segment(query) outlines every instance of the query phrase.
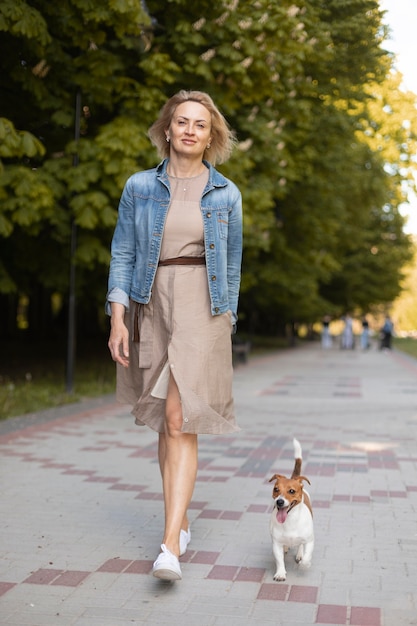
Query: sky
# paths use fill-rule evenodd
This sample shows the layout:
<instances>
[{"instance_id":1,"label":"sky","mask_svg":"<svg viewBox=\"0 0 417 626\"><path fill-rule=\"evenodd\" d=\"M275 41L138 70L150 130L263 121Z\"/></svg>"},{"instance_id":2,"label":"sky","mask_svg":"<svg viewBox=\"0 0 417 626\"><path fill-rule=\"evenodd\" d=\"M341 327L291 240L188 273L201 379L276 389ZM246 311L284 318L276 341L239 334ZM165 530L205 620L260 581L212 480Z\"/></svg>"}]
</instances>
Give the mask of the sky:
<instances>
[{"instance_id":1,"label":"sky","mask_svg":"<svg viewBox=\"0 0 417 626\"><path fill-rule=\"evenodd\" d=\"M398 68L404 76L405 87L417 94L417 71L415 67L415 60L417 57L417 36L416 32L417 20L417 0L380 0L380 8L387 11L384 22L391 28L391 39L386 41L385 47L397 54L397 64Z\"/></svg>"},{"instance_id":2,"label":"sky","mask_svg":"<svg viewBox=\"0 0 417 626\"><path fill-rule=\"evenodd\" d=\"M416 67L417 51L417 0L380 0L380 8L387 11L384 21L391 29L391 38L384 43L385 48L393 52L397 55L396 67L403 75L403 84L405 89L412 91L417 95L417 71ZM410 204L401 212L409 217L405 229L407 233L417 234L417 196L410 197Z\"/></svg>"}]
</instances>

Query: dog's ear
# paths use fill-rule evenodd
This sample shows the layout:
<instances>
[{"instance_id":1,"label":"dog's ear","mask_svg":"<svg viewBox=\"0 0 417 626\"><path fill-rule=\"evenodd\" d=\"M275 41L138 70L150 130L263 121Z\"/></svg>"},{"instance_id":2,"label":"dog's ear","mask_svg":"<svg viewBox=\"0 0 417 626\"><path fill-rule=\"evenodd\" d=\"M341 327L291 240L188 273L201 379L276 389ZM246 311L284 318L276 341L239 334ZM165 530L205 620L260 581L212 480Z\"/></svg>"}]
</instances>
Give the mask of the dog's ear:
<instances>
[{"instance_id":1,"label":"dog's ear","mask_svg":"<svg viewBox=\"0 0 417 626\"><path fill-rule=\"evenodd\" d=\"M285 478L285 476L277 474L274 474L269 481L270 482L275 481L273 480L278 480L280 478Z\"/></svg>"},{"instance_id":2,"label":"dog's ear","mask_svg":"<svg viewBox=\"0 0 417 626\"><path fill-rule=\"evenodd\" d=\"M308 478L304 476L299 476L298 479L300 481L306 481L310 486L311 484Z\"/></svg>"}]
</instances>

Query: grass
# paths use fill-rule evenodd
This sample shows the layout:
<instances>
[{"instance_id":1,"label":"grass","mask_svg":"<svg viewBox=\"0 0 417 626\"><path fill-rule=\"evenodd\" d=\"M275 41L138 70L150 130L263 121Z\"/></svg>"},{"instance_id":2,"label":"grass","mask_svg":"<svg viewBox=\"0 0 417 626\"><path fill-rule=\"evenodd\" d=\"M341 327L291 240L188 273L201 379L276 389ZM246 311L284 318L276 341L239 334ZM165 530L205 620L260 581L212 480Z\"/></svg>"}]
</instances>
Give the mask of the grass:
<instances>
[{"instance_id":1,"label":"grass","mask_svg":"<svg viewBox=\"0 0 417 626\"><path fill-rule=\"evenodd\" d=\"M38 345L34 343L19 342L3 347L0 359L0 420L19 415L23 415L115 392L115 367L107 348L107 339L103 337L82 345L74 367L73 391L69 394L66 390L67 385L66 374L66 347L58 340L54 346ZM6 359L6 355L13 356Z\"/></svg>"},{"instance_id":2,"label":"grass","mask_svg":"<svg viewBox=\"0 0 417 626\"><path fill-rule=\"evenodd\" d=\"M77 358L74 373L73 393L67 393L65 369L66 355L65 346L60 342L48 347L22 342L17 344L3 345L0 358L0 420L35 412L113 393L115 392L115 366L108 353L106 337L100 337L86 344L84 343ZM252 342L251 354L260 354L270 350L288 348L287 340L257 337ZM394 338L393 347L417 358L417 340L410 338Z\"/></svg>"},{"instance_id":3,"label":"grass","mask_svg":"<svg viewBox=\"0 0 417 626\"><path fill-rule=\"evenodd\" d=\"M48 345L31 342L23 337L2 347L0 355L0 420L35 412L113 393L115 392L115 365L111 359L107 346L107 336L100 336L92 339L87 343L83 340L78 351L74 372L73 393L66 393L66 344L64 339L59 339ZM288 347L288 341L278 338L257 338L252 343L251 354L258 354L266 351Z\"/></svg>"},{"instance_id":4,"label":"grass","mask_svg":"<svg viewBox=\"0 0 417 626\"><path fill-rule=\"evenodd\" d=\"M74 392L67 393L64 376L54 375L39 378L35 375L27 380L0 380L0 420L19 415L36 412L45 409L72 403L85 399L109 394L115 391L115 382L114 365L107 373L102 366L92 360L87 368L79 368L74 380Z\"/></svg>"},{"instance_id":5,"label":"grass","mask_svg":"<svg viewBox=\"0 0 417 626\"><path fill-rule=\"evenodd\" d=\"M417 358L417 340L413 338L393 338L393 347L396 349L406 353L412 356Z\"/></svg>"}]
</instances>

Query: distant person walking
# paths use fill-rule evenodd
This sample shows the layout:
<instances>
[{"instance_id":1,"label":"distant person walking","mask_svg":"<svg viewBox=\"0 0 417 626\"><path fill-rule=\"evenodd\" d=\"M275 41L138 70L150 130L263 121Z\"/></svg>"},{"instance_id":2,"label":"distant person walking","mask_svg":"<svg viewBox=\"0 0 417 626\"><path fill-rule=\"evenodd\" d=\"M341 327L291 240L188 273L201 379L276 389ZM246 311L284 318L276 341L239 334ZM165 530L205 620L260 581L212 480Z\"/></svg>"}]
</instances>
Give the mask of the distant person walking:
<instances>
[{"instance_id":1,"label":"distant person walking","mask_svg":"<svg viewBox=\"0 0 417 626\"><path fill-rule=\"evenodd\" d=\"M332 344L332 340L330 332L330 323L331 319L329 315L325 315L322 321L322 325L321 344L323 349L327 349L331 348Z\"/></svg>"},{"instance_id":2,"label":"distant person walking","mask_svg":"<svg viewBox=\"0 0 417 626\"><path fill-rule=\"evenodd\" d=\"M384 324L381 330L381 339L380 350L390 350L391 346L393 330L393 324L392 320L388 314L385 318Z\"/></svg>"},{"instance_id":3,"label":"distant person walking","mask_svg":"<svg viewBox=\"0 0 417 626\"><path fill-rule=\"evenodd\" d=\"M362 350L366 350L370 348L369 335L369 324L367 319L365 315L362 320L362 325L361 346Z\"/></svg>"},{"instance_id":4,"label":"distant person walking","mask_svg":"<svg viewBox=\"0 0 417 626\"><path fill-rule=\"evenodd\" d=\"M345 325L342 333L341 346L342 349L354 349L353 321L352 318L348 313L344 319Z\"/></svg>"}]
</instances>

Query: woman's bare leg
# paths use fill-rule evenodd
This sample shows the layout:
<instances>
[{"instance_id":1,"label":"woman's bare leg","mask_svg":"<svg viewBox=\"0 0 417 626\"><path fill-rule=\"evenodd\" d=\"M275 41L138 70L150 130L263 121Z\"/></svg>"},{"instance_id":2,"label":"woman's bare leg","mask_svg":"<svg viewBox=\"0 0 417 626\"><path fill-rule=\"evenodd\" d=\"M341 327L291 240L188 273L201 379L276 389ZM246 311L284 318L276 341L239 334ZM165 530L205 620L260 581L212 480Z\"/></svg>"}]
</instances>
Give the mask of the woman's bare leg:
<instances>
[{"instance_id":1,"label":"woman's bare leg","mask_svg":"<svg viewBox=\"0 0 417 626\"><path fill-rule=\"evenodd\" d=\"M181 528L188 529L187 510L192 497L197 473L198 452L197 441L197 435L181 432L183 418L179 392L174 379L170 375L166 405L165 433L160 435L159 446L159 458L162 476L165 508L165 528L163 542L171 553L179 556L179 537Z\"/></svg>"},{"instance_id":2,"label":"woman's bare leg","mask_svg":"<svg viewBox=\"0 0 417 626\"><path fill-rule=\"evenodd\" d=\"M161 476L163 479L163 471L165 462L166 448L166 437L165 433L159 433L158 452L159 466L160 468ZM181 529L187 531L189 530L189 524L187 511L181 525Z\"/></svg>"}]
</instances>

